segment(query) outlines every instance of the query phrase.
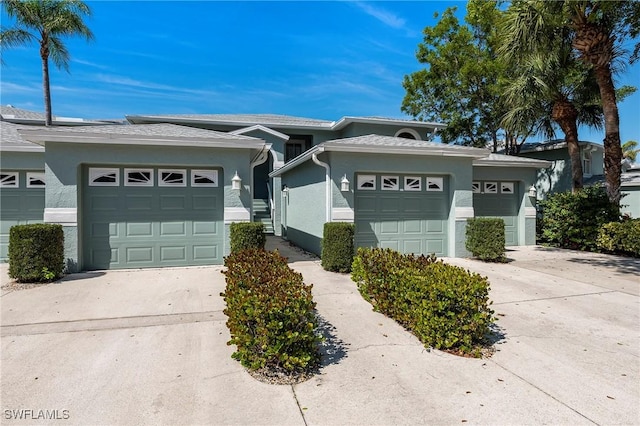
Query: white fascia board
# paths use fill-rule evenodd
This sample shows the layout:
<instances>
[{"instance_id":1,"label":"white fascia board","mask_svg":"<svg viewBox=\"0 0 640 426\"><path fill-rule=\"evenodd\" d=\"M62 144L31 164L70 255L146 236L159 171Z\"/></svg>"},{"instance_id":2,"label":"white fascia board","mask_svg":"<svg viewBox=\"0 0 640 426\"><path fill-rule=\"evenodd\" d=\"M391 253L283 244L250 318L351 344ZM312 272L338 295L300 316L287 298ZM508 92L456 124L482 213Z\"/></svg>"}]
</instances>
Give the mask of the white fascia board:
<instances>
[{"instance_id":1,"label":"white fascia board","mask_svg":"<svg viewBox=\"0 0 640 426\"><path fill-rule=\"evenodd\" d=\"M0 145L0 151L3 152L32 152L36 153L45 152L45 151L44 147L39 145L35 146L4 146Z\"/></svg>"},{"instance_id":2,"label":"white fascia board","mask_svg":"<svg viewBox=\"0 0 640 426\"><path fill-rule=\"evenodd\" d=\"M489 151L477 148L458 148L454 149L438 148L399 147L368 145L348 145L344 144L338 145L332 145L328 141L324 147L324 151L346 152L369 153L381 153L390 154L413 155L437 156L448 157L461 157L478 159L486 157Z\"/></svg>"},{"instance_id":3,"label":"white fascia board","mask_svg":"<svg viewBox=\"0 0 640 426\"><path fill-rule=\"evenodd\" d=\"M484 160L480 159L478 160L474 160L473 165L475 167L513 167L530 168L541 169L550 167L552 164L552 162L543 160L522 162L514 161L496 161Z\"/></svg>"},{"instance_id":4,"label":"white fascia board","mask_svg":"<svg viewBox=\"0 0 640 426\"><path fill-rule=\"evenodd\" d=\"M405 120L398 120L381 118L365 117L358 117L346 116L333 123L332 130L339 130L352 123L365 123L389 125L395 125L393 126L401 125L425 128L443 129L447 127L445 124L440 123Z\"/></svg>"},{"instance_id":5,"label":"white fascia board","mask_svg":"<svg viewBox=\"0 0 640 426\"><path fill-rule=\"evenodd\" d=\"M256 125L248 127L231 131L228 133L235 135L243 135L250 132L255 131L262 131L284 140L288 141L290 137L287 135L262 125Z\"/></svg>"},{"instance_id":6,"label":"white fascia board","mask_svg":"<svg viewBox=\"0 0 640 426\"><path fill-rule=\"evenodd\" d=\"M145 116L131 116L125 116L128 121L134 124L148 123L152 122L159 123L167 123L174 124L178 123L189 124L203 123L230 126L250 126L255 125L255 122L226 120L214 120L203 118L187 118L164 116L151 117ZM274 124L268 124L273 127L291 129L305 129L328 130L332 130L333 121L332 123L314 124L303 125L301 124Z\"/></svg>"},{"instance_id":7,"label":"white fascia board","mask_svg":"<svg viewBox=\"0 0 640 426\"><path fill-rule=\"evenodd\" d=\"M325 150L323 146L315 146L310 149L292 160L286 163L281 167L269 173L269 177L276 177L281 176L281 174L296 167L301 164L307 161L311 158L313 154L318 154L324 152Z\"/></svg>"},{"instance_id":8,"label":"white fascia board","mask_svg":"<svg viewBox=\"0 0 640 426\"><path fill-rule=\"evenodd\" d=\"M85 134L59 132L55 134L50 134L32 133L28 131L24 132L18 132L25 140L44 146L47 142L89 144L115 145L118 144L152 146L193 147L220 148L251 149L261 149L265 146L265 142L259 138L255 141L231 139L215 139L189 138L165 138L149 137L147 138L136 135L111 135L84 133Z\"/></svg>"}]
</instances>

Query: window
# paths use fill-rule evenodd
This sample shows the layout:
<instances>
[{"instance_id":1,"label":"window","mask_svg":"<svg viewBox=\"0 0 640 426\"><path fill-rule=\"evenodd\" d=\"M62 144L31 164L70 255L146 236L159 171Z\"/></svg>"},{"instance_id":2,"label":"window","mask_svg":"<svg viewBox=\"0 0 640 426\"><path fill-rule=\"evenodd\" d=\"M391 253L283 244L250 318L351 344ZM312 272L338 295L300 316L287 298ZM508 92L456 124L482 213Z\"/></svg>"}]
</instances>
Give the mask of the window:
<instances>
[{"instance_id":1,"label":"window","mask_svg":"<svg viewBox=\"0 0 640 426\"><path fill-rule=\"evenodd\" d=\"M472 193L481 193L481 183L479 182L472 182Z\"/></svg>"},{"instance_id":2,"label":"window","mask_svg":"<svg viewBox=\"0 0 640 426\"><path fill-rule=\"evenodd\" d=\"M404 128L399 130L395 133L395 137L403 138L407 139L416 140L421 140L420 134L416 131L414 129L408 128Z\"/></svg>"},{"instance_id":3,"label":"window","mask_svg":"<svg viewBox=\"0 0 640 426\"><path fill-rule=\"evenodd\" d=\"M501 193L508 194L513 194L514 192L514 183L512 182L502 182L501 185Z\"/></svg>"},{"instance_id":4,"label":"window","mask_svg":"<svg viewBox=\"0 0 640 426\"><path fill-rule=\"evenodd\" d=\"M218 171L214 170L191 170L191 187L218 187Z\"/></svg>"},{"instance_id":5,"label":"window","mask_svg":"<svg viewBox=\"0 0 640 426\"><path fill-rule=\"evenodd\" d=\"M427 177L426 180L427 181L426 186L426 190L429 191L443 191L443 178L441 177Z\"/></svg>"},{"instance_id":6,"label":"window","mask_svg":"<svg viewBox=\"0 0 640 426\"><path fill-rule=\"evenodd\" d=\"M375 190L376 188L376 180L374 175L358 175L357 178L357 189L364 190Z\"/></svg>"},{"instance_id":7,"label":"window","mask_svg":"<svg viewBox=\"0 0 640 426\"><path fill-rule=\"evenodd\" d=\"M495 182L484 182L484 193L493 194L497 193L497 183Z\"/></svg>"},{"instance_id":8,"label":"window","mask_svg":"<svg viewBox=\"0 0 640 426\"><path fill-rule=\"evenodd\" d=\"M0 174L0 187L5 188L17 188L19 185L18 176L18 172L4 172Z\"/></svg>"},{"instance_id":9,"label":"window","mask_svg":"<svg viewBox=\"0 0 640 426\"><path fill-rule=\"evenodd\" d=\"M384 190L399 190L399 177L397 176L381 176L381 189Z\"/></svg>"},{"instance_id":10,"label":"window","mask_svg":"<svg viewBox=\"0 0 640 426\"><path fill-rule=\"evenodd\" d=\"M286 142L285 147L285 162L289 161L300 155L311 147L312 136L293 136Z\"/></svg>"},{"instance_id":11,"label":"window","mask_svg":"<svg viewBox=\"0 0 640 426\"><path fill-rule=\"evenodd\" d=\"M154 186L153 173L152 169L125 169L125 186Z\"/></svg>"},{"instance_id":12,"label":"window","mask_svg":"<svg viewBox=\"0 0 640 426\"><path fill-rule=\"evenodd\" d=\"M421 177L408 176L404 176L404 190L407 191L421 191L421 185L422 181Z\"/></svg>"},{"instance_id":13,"label":"window","mask_svg":"<svg viewBox=\"0 0 640 426\"><path fill-rule=\"evenodd\" d=\"M45 174L42 172L28 172L27 175L27 188L41 188L45 187Z\"/></svg>"},{"instance_id":14,"label":"window","mask_svg":"<svg viewBox=\"0 0 640 426\"><path fill-rule=\"evenodd\" d=\"M89 168L89 186L119 186L119 169L115 168Z\"/></svg>"},{"instance_id":15,"label":"window","mask_svg":"<svg viewBox=\"0 0 640 426\"><path fill-rule=\"evenodd\" d=\"M182 187L186 186L187 179L186 176L186 170L160 169L158 172L158 186L177 186Z\"/></svg>"},{"instance_id":16,"label":"window","mask_svg":"<svg viewBox=\"0 0 640 426\"><path fill-rule=\"evenodd\" d=\"M592 153L589 151L583 150L583 158L582 162L583 174L586 175L591 176L592 174Z\"/></svg>"}]
</instances>

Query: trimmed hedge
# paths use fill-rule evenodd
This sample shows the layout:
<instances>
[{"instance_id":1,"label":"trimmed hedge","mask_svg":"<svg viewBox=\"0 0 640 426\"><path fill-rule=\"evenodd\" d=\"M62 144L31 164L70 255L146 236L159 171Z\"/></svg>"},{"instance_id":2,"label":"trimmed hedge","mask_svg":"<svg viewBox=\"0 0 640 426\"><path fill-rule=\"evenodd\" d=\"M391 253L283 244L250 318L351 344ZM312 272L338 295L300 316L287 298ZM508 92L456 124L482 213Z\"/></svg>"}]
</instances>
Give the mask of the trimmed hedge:
<instances>
[{"instance_id":1,"label":"trimmed hedge","mask_svg":"<svg viewBox=\"0 0 640 426\"><path fill-rule=\"evenodd\" d=\"M247 249L264 249L266 241L265 228L263 223L259 222L235 222L230 224L230 249L232 254Z\"/></svg>"},{"instance_id":2,"label":"trimmed hedge","mask_svg":"<svg viewBox=\"0 0 640 426\"><path fill-rule=\"evenodd\" d=\"M320 358L317 346L319 339L315 331L318 325L314 310L316 305L312 298L312 285L305 285L301 274L290 269L285 258L274 252L252 249L231 254L225 258L226 289L221 295L227 304L224 312L228 317L227 325L231 334L231 340L226 344L238 346L232 356L248 369L255 370L266 368L270 370L291 373L301 372L317 364Z\"/></svg>"},{"instance_id":3,"label":"trimmed hedge","mask_svg":"<svg viewBox=\"0 0 640 426\"><path fill-rule=\"evenodd\" d=\"M324 224L322 245L321 262L324 269L329 271L346 273L351 271L351 267L354 255L354 241L355 225L351 223L341 222L330 222Z\"/></svg>"},{"instance_id":4,"label":"trimmed hedge","mask_svg":"<svg viewBox=\"0 0 640 426\"><path fill-rule=\"evenodd\" d=\"M506 260L505 255L505 224L503 219L499 218L491 218L480 217L476 218L471 218L467 220L466 235L466 249L471 252L473 256L485 261L496 262L503 262Z\"/></svg>"},{"instance_id":5,"label":"trimmed hedge","mask_svg":"<svg viewBox=\"0 0 640 426\"><path fill-rule=\"evenodd\" d=\"M437 261L434 256L427 257L423 256L403 255L389 249L370 248L359 248L352 267L352 280L356 282L361 295L371 303L374 309L394 319L417 336L426 346L479 357L492 323L495 321L488 296L489 286L487 278L467 271L462 268Z\"/></svg>"},{"instance_id":6,"label":"trimmed hedge","mask_svg":"<svg viewBox=\"0 0 640 426\"><path fill-rule=\"evenodd\" d=\"M628 255L636 257L640 257L640 219L633 219L620 222L613 222L603 225L599 232L597 239L597 245L599 249L606 251Z\"/></svg>"},{"instance_id":7,"label":"trimmed hedge","mask_svg":"<svg viewBox=\"0 0 640 426\"><path fill-rule=\"evenodd\" d=\"M9 276L20 282L50 282L62 276L64 268L64 235L62 226L58 224L29 224L27 225L15 225L10 228L8 255L9 261Z\"/></svg>"},{"instance_id":8,"label":"trimmed hedge","mask_svg":"<svg viewBox=\"0 0 640 426\"><path fill-rule=\"evenodd\" d=\"M574 193L570 192L557 193L550 195L548 199L540 202L543 223L542 242L556 247L581 250L597 251L597 239L600 228L606 223L619 221L619 206L610 202L604 188L600 186L591 186L582 189Z\"/></svg>"}]
</instances>

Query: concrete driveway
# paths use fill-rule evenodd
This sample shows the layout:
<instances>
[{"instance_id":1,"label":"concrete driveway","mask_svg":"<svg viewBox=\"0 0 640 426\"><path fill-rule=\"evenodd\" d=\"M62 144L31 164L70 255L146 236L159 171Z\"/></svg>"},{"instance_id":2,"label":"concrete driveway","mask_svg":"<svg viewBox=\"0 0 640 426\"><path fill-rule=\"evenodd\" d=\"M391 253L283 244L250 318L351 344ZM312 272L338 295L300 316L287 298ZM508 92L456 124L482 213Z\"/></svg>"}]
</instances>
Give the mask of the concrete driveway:
<instances>
[{"instance_id":1,"label":"concrete driveway","mask_svg":"<svg viewBox=\"0 0 640 426\"><path fill-rule=\"evenodd\" d=\"M491 359L467 359L427 349L394 322L370 310L347 275L326 273L316 260L271 237L268 244L279 249L313 286L325 337L324 364L318 376L295 386L268 385L252 379L230 355L234 350L225 344L229 338L220 293L225 286L220 267L100 272L73 275L56 284L6 293L1 296L2 424L349 424L640 424L640 261L619 257L526 247L507 253L513 262L497 266L460 258L446 260L488 276L501 336Z\"/></svg>"}]
</instances>

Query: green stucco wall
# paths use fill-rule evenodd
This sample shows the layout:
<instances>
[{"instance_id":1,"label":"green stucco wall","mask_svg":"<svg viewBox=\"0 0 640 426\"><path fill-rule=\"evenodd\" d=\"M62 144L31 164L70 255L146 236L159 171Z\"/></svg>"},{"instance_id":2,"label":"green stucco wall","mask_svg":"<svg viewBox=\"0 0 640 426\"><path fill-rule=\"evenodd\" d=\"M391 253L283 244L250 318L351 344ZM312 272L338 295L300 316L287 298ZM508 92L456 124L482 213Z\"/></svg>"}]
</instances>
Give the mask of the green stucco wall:
<instances>
[{"instance_id":1,"label":"green stucco wall","mask_svg":"<svg viewBox=\"0 0 640 426\"><path fill-rule=\"evenodd\" d=\"M340 138L353 137L357 136L373 134L389 136L394 136L399 130L408 128L417 132L420 136L422 140L427 140L426 129L413 127L405 125L389 125L365 123L352 123L342 129L339 135Z\"/></svg>"},{"instance_id":2,"label":"green stucco wall","mask_svg":"<svg viewBox=\"0 0 640 426\"><path fill-rule=\"evenodd\" d=\"M621 211L623 214L627 214L634 218L640 218L640 186L625 186L621 188L622 194L626 194L621 201L622 206Z\"/></svg>"},{"instance_id":3,"label":"green stucco wall","mask_svg":"<svg viewBox=\"0 0 640 426\"><path fill-rule=\"evenodd\" d=\"M0 169L5 170L34 170L39 171L44 170L45 162L45 152L22 152L2 151L0 154Z\"/></svg>"},{"instance_id":4,"label":"green stucco wall","mask_svg":"<svg viewBox=\"0 0 640 426\"><path fill-rule=\"evenodd\" d=\"M73 272L83 268L80 247L82 237L78 230L82 225L82 213L80 200L82 196L78 190L81 177L81 166L86 165L139 166L162 166L174 168L187 167L219 167L223 169L224 183L224 208L251 208L250 179L251 174L250 167L251 156L248 149L214 149L190 147L169 147L126 145L110 145L59 143L47 142L46 147L46 198L45 205L46 209L77 208L77 224L63 224L65 231L65 249L69 270ZM243 189L239 191L231 189L231 180L236 170L243 181ZM228 226L225 226L225 254L229 252Z\"/></svg>"}]
</instances>

